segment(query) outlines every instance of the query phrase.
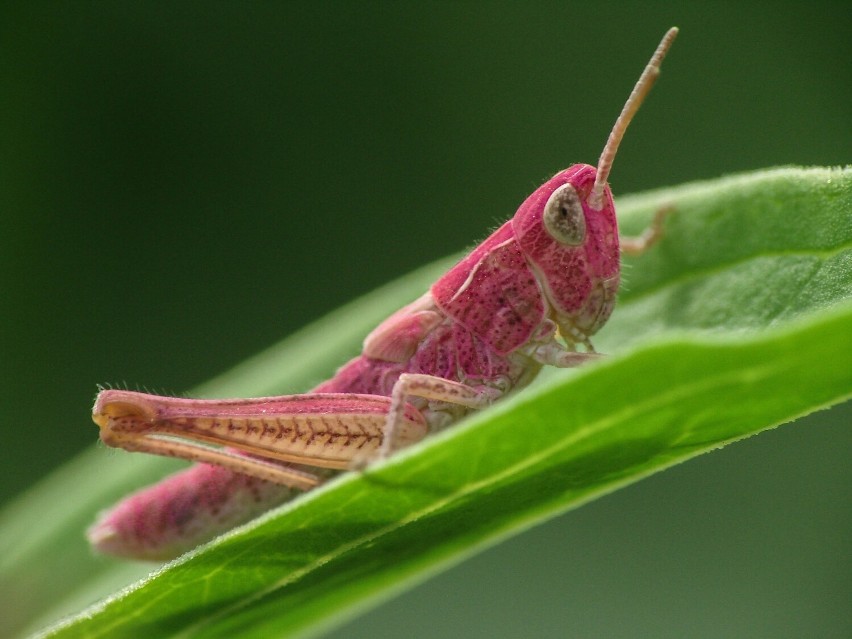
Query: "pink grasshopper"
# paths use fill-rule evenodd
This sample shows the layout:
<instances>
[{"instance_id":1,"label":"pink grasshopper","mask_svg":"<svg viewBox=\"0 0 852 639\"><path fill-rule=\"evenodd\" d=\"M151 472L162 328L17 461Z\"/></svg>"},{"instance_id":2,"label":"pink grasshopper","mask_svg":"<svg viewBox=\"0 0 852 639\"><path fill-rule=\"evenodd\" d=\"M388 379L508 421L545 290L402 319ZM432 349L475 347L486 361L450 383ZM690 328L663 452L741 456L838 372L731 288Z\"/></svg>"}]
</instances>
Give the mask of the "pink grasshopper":
<instances>
[{"instance_id":1,"label":"pink grasshopper","mask_svg":"<svg viewBox=\"0 0 852 639\"><path fill-rule=\"evenodd\" d=\"M480 409L530 382L544 365L572 368L596 357L590 339L611 315L620 278L620 251L641 252L661 235L662 214L641 237L619 240L615 211L607 179L618 146L627 126L658 75L660 65L678 31L673 27L663 38L628 99L600 157L598 168L577 164L556 174L532 193L509 220L444 275L425 294L384 321L365 340L362 353L308 394L247 399L199 400L164 397L122 390L104 390L98 395L92 412L103 442L110 446L201 462L127 498L102 516L87 534L94 547L106 553L144 559L168 559L313 487L335 472L387 455L459 420L470 411Z\"/></svg>"}]
</instances>

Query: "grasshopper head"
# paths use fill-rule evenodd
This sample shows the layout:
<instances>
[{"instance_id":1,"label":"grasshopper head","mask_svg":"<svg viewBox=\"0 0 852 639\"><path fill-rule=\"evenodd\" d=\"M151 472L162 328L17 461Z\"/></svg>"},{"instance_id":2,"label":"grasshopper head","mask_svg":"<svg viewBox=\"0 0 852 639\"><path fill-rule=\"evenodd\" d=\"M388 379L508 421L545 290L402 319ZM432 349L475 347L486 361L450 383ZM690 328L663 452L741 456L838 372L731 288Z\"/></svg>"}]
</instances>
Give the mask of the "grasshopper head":
<instances>
[{"instance_id":1,"label":"grasshopper head","mask_svg":"<svg viewBox=\"0 0 852 639\"><path fill-rule=\"evenodd\" d=\"M590 202L598 170L591 166L578 164L558 173L532 193L521 206L511 222L514 234L528 262L532 265L551 308L553 316L563 336L572 343L585 343L607 320L613 308L615 295L618 289L620 269L618 231L610 187L605 184L598 209Z\"/></svg>"},{"instance_id":2,"label":"grasshopper head","mask_svg":"<svg viewBox=\"0 0 852 639\"><path fill-rule=\"evenodd\" d=\"M604 325L612 311L620 277L619 246L618 232L612 196L607 180L620 142L630 122L659 75L660 65L679 30L674 27L667 31L638 80L614 126L599 159L597 168L587 165L574 165L557 174L536 190L521 206L512 221L514 233L527 259L537 273L539 281L551 306L555 320L567 341L589 345L588 338Z\"/></svg>"}]
</instances>

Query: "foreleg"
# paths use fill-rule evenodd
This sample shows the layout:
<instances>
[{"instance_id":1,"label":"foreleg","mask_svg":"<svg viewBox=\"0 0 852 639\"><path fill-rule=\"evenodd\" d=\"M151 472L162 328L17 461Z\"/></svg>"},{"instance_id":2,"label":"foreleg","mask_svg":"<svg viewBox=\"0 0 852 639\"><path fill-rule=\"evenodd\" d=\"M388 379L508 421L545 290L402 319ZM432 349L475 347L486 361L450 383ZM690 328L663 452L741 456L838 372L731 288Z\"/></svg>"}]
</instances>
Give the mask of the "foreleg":
<instances>
[{"instance_id":1,"label":"foreleg","mask_svg":"<svg viewBox=\"0 0 852 639\"><path fill-rule=\"evenodd\" d=\"M657 211L651 223L639 236L633 237L621 237L620 242L621 252L630 255L639 255L647 250L661 239L664 233L664 226L666 218L675 211L673 206L664 206Z\"/></svg>"}]
</instances>

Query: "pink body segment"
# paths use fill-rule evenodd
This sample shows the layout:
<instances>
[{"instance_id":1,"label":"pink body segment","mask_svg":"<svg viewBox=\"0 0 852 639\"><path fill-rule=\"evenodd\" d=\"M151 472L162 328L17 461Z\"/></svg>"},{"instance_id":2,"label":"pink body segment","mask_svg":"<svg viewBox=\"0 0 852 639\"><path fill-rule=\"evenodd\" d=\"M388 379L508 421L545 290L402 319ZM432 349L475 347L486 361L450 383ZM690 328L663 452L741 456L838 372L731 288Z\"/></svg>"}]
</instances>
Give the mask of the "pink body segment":
<instances>
[{"instance_id":1,"label":"pink body segment","mask_svg":"<svg viewBox=\"0 0 852 639\"><path fill-rule=\"evenodd\" d=\"M92 414L105 444L123 449L184 458L199 463L129 497L101 515L88 534L96 550L120 556L156 560L171 558L313 487L339 471L386 456L530 383L544 364L569 368L596 358L589 339L605 324L613 309L620 276L619 237L612 194L605 180L623 130L656 76L659 64L678 30L669 30L638 82L599 161L599 168L579 163L559 172L539 187L521 205L514 216L435 282L430 291L386 319L365 340L362 353L341 367L334 376L306 394L252 399L198 400L165 397L110 389L99 394ZM659 238L663 221L660 215L651 230L639 238L624 240L632 251L642 250Z\"/></svg>"}]
</instances>

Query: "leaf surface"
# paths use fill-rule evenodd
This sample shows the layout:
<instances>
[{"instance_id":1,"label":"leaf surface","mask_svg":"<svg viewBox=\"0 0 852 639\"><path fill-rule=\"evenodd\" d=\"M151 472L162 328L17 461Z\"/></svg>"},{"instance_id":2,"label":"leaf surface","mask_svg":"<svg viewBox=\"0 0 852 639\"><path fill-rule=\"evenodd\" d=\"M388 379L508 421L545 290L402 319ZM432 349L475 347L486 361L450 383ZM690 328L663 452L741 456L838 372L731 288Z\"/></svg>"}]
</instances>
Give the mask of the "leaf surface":
<instances>
[{"instance_id":1,"label":"leaf surface","mask_svg":"<svg viewBox=\"0 0 852 639\"><path fill-rule=\"evenodd\" d=\"M623 231L636 234L660 205L675 206L662 243L625 265L625 285L615 314L594 344L610 358L574 371L549 371L528 389L362 474L348 474L183 557L49 631L46 636L67 637L263 637L320 631L512 534L681 461L850 397L852 384L852 170L778 169L627 197L618 202ZM0 565L3 583L32 579L32 571L55 571L60 560L72 569L48 587L70 589L88 581L83 599L134 571L91 559L80 540L84 524L123 489L154 478L168 465L159 460L112 454L98 449L23 497L0 521L0 541L12 550ZM357 342L380 318L417 295L448 265L444 260L349 305L201 389L201 395L255 395L304 389L357 350ZM57 519L23 542L19 533L51 503L64 503ZM48 619L76 603L69 600L42 612ZM302 361L298 371L279 366L281 361Z\"/></svg>"}]
</instances>

